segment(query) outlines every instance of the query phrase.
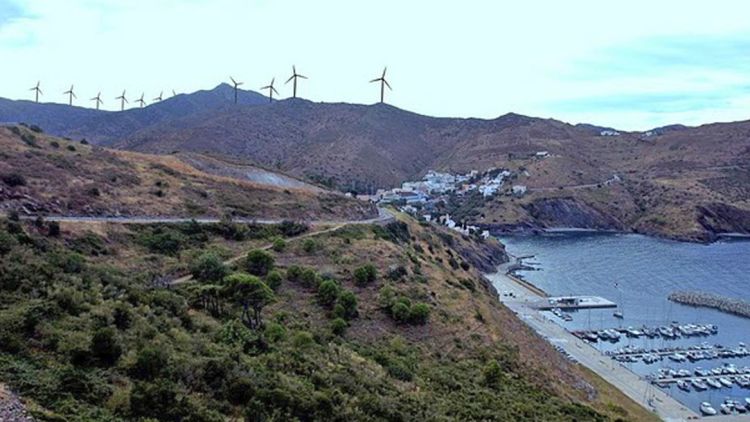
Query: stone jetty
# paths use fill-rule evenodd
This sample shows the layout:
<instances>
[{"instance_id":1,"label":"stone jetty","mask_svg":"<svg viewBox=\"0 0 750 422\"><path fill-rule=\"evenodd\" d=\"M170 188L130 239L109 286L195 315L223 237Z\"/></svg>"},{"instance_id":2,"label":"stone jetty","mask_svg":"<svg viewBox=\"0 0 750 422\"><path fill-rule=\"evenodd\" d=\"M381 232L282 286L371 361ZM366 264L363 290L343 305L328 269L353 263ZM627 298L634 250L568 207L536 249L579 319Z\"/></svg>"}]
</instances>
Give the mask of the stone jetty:
<instances>
[{"instance_id":1,"label":"stone jetty","mask_svg":"<svg viewBox=\"0 0 750 422\"><path fill-rule=\"evenodd\" d=\"M750 302L745 301L740 299L732 298L706 292L688 291L678 291L671 293L668 297L669 300L679 303L693 306L713 308L725 312L748 318L750 318Z\"/></svg>"}]
</instances>

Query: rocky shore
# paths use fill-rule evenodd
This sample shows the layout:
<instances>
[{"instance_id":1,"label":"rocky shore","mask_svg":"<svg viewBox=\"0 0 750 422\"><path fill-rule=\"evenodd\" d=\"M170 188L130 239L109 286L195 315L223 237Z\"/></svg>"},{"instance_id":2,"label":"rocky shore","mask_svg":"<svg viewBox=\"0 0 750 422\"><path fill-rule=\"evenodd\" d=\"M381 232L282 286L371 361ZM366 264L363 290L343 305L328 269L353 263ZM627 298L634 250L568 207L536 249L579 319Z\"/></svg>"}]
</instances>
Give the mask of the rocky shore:
<instances>
[{"instance_id":1,"label":"rocky shore","mask_svg":"<svg viewBox=\"0 0 750 422\"><path fill-rule=\"evenodd\" d=\"M750 318L750 302L742 300L704 292L686 291L679 291L669 294L668 299L675 302L692 306L713 308L724 312Z\"/></svg>"},{"instance_id":2,"label":"rocky shore","mask_svg":"<svg viewBox=\"0 0 750 422\"><path fill-rule=\"evenodd\" d=\"M0 384L0 421L5 422L29 422L35 420L30 416L29 416L25 407L18 397L18 396L8 390L4 385Z\"/></svg>"}]
</instances>

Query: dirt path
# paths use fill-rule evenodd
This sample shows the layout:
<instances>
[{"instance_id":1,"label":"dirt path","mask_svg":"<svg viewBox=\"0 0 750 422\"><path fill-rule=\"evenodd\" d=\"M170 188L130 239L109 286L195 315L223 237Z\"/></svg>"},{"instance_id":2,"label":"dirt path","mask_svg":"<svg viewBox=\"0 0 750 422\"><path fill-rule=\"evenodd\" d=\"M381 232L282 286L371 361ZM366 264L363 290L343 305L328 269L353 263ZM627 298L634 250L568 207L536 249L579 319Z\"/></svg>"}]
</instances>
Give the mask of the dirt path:
<instances>
[{"instance_id":1,"label":"dirt path","mask_svg":"<svg viewBox=\"0 0 750 422\"><path fill-rule=\"evenodd\" d=\"M294 241L327 233L335 231L348 225L362 225L388 222L393 219L393 215L387 210L379 208L379 217L374 219L334 224L324 229L310 231L300 235L286 239L286 241ZM170 281L167 284L171 286L175 286L189 283L194 281L192 275L186 275ZM229 265L233 264L246 256L247 252L236 256L224 261L224 264ZM267 250L272 248L273 244L272 243L268 243L253 249Z\"/></svg>"}]
</instances>

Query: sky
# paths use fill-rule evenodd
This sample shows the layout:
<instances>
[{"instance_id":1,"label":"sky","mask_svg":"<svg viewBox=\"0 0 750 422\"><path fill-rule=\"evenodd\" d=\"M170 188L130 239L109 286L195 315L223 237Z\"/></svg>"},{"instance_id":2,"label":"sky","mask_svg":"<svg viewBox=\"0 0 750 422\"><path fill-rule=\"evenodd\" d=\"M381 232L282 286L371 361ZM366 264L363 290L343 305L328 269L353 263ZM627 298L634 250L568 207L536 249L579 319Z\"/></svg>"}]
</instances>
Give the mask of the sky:
<instances>
[{"instance_id":1,"label":"sky","mask_svg":"<svg viewBox=\"0 0 750 422\"><path fill-rule=\"evenodd\" d=\"M78 106L94 106L88 99L101 91L105 109L119 108L114 98L125 88L133 100L144 91L147 99L156 97L160 91L182 93L211 88L232 77L245 83L241 88L257 90L275 78L281 97L291 96L291 84L284 85L293 65L309 79L300 82L299 95L312 101L374 103L379 99L379 86L368 83L388 66L387 78L394 91L386 91L386 101L394 106L432 116L493 118L509 112L613 127L625 130L643 130L672 123L693 124L750 119L750 2L735 0L631 0L503 1L381 0L377 1L321 0L0 0L0 97L32 100L31 87L41 80L42 101L65 103L64 92L74 83Z\"/></svg>"}]
</instances>

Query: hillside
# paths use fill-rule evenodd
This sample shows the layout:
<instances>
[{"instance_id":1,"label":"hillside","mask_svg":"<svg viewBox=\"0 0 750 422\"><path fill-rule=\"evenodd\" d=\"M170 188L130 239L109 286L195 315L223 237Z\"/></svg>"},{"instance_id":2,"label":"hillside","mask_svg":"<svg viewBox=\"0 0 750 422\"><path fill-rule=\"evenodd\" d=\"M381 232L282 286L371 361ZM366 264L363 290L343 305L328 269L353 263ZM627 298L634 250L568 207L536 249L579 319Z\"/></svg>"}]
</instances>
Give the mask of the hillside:
<instances>
[{"instance_id":1,"label":"hillside","mask_svg":"<svg viewBox=\"0 0 750 422\"><path fill-rule=\"evenodd\" d=\"M30 215L137 216L220 217L227 215L246 218L316 220L352 220L369 218L378 215L374 207L360 201L257 168L243 167L240 174L222 175L219 171L233 166L229 164L222 165L214 159L197 155L188 157L158 156L112 150L48 136L21 126L0 127L0 210L7 212L13 210ZM192 166L189 162L207 165L204 172Z\"/></svg>"},{"instance_id":2,"label":"hillside","mask_svg":"<svg viewBox=\"0 0 750 422\"><path fill-rule=\"evenodd\" d=\"M50 232L44 223L23 225L13 221L0 221L0 379L20 395L38 420L120 421L148 418L161 421L284 420L542 420L557 421L654 420L648 413L563 357L498 302L495 291L480 274L504 259L503 248L495 241L475 240L403 217L385 226L352 226L302 239L277 237L295 234L271 227L264 233L240 224L145 226L63 224L59 233ZM190 269L198 281L167 290L153 278L179 267ZM252 251L232 265L221 264L221 258ZM173 238L174 248L162 249L156 239ZM274 247L266 253L254 248L272 240ZM243 314L243 304L254 307Z\"/></svg>"},{"instance_id":3,"label":"hillside","mask_svg":"<svg viewBox=\"0 0 750 422\"><path fill-rule=\"evenodd\" d=\"M242 165L260 166L337 189L365 193L398 186L404 181L418 179L430 169L457 172L509 167L523 176L514 182L528 187L530 194L523 198L497 197L490 201L478 200L451 205L448 210L471 222L499 230L524 228L577 227L633 231L688 240L708 241L725 232L750 233L750 210L747 187L750 158L750 122L734 122L691 127L672 125L645 132L622 132L615 136L601 136L603 128L585 124L571 125L560 121L509 114L491 120L440 118L418 115L386 104L364 105L337 103L315 103L300 99L286 99L269 104L220 107L205 106L198 111L132 127L116 136L105 135L102 142L126 150L181 156L196 154ZM95 140L110 129L71 122L68 130ZM224 167L217 173L235 178L244 172ZM537 161L530 156L539 151L548 151L551 158ZM183 96L199 103L205 92ZM143 109L142 113L152 113L160 104ZM617 174L619 183L604 184Z\"/></svg>"}]
</instances>

